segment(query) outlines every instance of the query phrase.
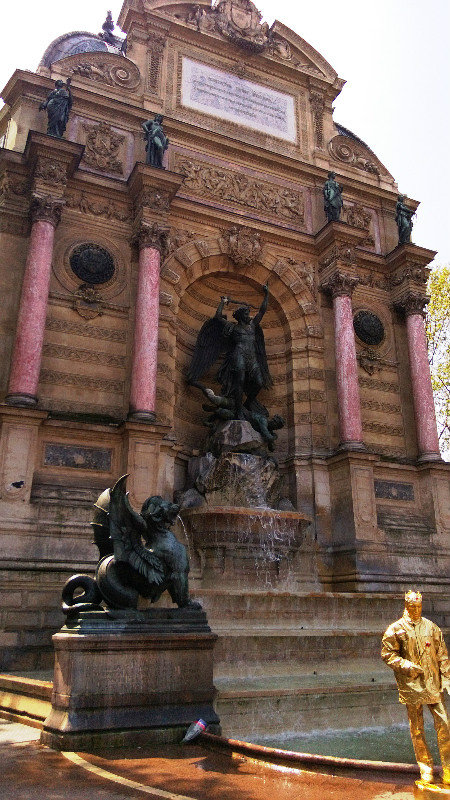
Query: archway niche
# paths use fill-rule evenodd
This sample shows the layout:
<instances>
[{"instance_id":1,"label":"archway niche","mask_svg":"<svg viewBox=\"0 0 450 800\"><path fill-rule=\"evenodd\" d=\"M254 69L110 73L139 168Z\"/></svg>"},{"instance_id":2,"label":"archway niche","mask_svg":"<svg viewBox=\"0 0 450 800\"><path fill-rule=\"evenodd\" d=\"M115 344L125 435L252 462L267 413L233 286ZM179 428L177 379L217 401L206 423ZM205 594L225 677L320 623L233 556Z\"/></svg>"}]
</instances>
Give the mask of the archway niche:
<instances>
[{"instance_id":1,"label":"archway niche","mask_svg":"<svg viewBox=\"0 0 450 800\"><path fill-rule=\"evenodd\" d=\"M222 294L257 307L251 314L256 314L263 298L262 285L270 274L263 265L255 265L244 273L238 272L230 264L226 268L204 274L193 280L180 295L176 321L175 395L174 416L174 430L178 446L186 456L202 449L207 435L207 428L201 423L207 414L202 410L203 398L199 390L186 385L186 372L191 360L197 336L203 323L214 315ZM268 408L269 412L282 414L286 421L286 427L278 432L275 454L281 465L292 449L294 438L294 428L292 372L292 341L290 325L285 312L277 298L286 294L286 287L277 275L271 273L269 287L270 291L269 308L263 320L263 326L269 367L274 383L270 390L263 390L257 398ZM216 378L220 360L202 380L217 392L220 388ZM224 311L230 321L236 304L230 304Z\"/></svg>"}]
</instances>

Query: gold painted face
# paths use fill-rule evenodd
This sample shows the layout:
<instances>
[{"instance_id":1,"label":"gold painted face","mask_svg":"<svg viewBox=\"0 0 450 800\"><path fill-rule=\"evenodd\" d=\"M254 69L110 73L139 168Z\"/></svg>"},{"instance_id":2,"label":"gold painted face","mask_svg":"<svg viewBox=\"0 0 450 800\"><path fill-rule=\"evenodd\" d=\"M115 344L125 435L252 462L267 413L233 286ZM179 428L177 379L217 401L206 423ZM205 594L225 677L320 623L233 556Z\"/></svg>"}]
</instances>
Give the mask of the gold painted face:
<instances>
[{"instance_id":1,"label":"gold painted face","mask_svg":"<svg viewBox=\"0 0 450 800\"><path fill-rule=\"evenodd\" d=\"M405 606L412 621L416 622L420 620L422 613L422 599L417 599L415 600L409 600L405 602Z\"/></svg>"}]
</instances>

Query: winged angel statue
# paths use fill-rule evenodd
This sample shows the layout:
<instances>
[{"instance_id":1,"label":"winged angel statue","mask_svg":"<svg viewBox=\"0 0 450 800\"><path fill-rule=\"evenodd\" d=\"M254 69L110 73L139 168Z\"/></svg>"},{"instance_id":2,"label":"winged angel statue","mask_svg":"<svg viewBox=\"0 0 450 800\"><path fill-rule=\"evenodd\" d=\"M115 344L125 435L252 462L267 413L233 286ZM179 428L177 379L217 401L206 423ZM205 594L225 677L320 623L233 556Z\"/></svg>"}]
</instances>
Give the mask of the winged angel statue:
<instances>
[{"instance_id":1,"label":"winged angel statue","mask_svg":"<svg viewBox=\"0 0 450 800\"><path fill-rule=\"evenodd\" d=\"M263 388L269 388L272 384L268 366L263 332L260 323L267 309L269 292L267 283L263 287L264 297L257 314L251 319L250 312L251 305L222 296L215 315L204 323L198 335L187 379L190 384L200 389L209 400L209 405L204 405L203 409L211 413L206 423L213 429L222 421L231 419L246 420L260 433L271 450L276 437L274 430L284 425L284 420L277 414L270 420L268 411L256 398ZM221 386L221 395L217 395L202 383L201 379L222 355L223 360L217 375L217 380ZM232 302L239 305L232 315L236 322L229 322L223 313L224 307Z\"/></svg>"},{"instance_id":2,"label":"winged angel statue","mask_svg":"<svg viewBox=\"0 0 450 800\"><path fill-rule=\"evenodd\" d=\"M68 580L63 590L63 611L69 615L85 611L99 609L102 602L114 609L136 608L140 595L155 603L167 589L172 600L180 607L198 608L199 604L190 600L188 585L189 562L186 548L167 527L173 524L178 513L179 506L158 496L151 496L144 502L140 513L136 512L130 504L126 490L127 475L123 475L111 489L106 489L99 497L94 506L95 512L93 523L94 539L99 551L99 560L96 571L95 582L89 575L76 575ZM85 593L82 597L75 595L80 589Z\"/></svg>"}]
</instances>

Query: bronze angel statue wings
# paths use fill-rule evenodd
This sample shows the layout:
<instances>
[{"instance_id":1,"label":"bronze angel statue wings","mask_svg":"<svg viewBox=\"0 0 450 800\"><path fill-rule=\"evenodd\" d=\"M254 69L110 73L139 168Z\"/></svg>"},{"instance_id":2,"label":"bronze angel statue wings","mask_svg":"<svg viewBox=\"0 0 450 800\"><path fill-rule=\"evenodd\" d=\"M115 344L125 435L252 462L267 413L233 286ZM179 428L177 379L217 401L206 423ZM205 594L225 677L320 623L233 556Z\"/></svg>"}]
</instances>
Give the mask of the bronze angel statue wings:
<instances>
[{"instance_id":1,"label":"bronze angel statue wings","mask_svg":"<svg viewBox=\"0 0 450 800\"><path fill-rule=\"evenodd\" d=\"M234 322L229 322L223 314L224 306L232 302L227 296L222 297L214 317L206 321L199 332L187 377L189 383L198 387L214 402L215 395L201 383L201 379L222 355L223 360L217 375L217 379L221 386L223 405L229 409L234 419L246 419L245 410L254 412L259 405L256 400L261 389L270 387L272 383L268 366L263 332L260 323L267 309L268 303L268 284L263 287L264 298L257 314L251 319L249 304L240 305L233 313Z\"/></svg>"}]
</instances>

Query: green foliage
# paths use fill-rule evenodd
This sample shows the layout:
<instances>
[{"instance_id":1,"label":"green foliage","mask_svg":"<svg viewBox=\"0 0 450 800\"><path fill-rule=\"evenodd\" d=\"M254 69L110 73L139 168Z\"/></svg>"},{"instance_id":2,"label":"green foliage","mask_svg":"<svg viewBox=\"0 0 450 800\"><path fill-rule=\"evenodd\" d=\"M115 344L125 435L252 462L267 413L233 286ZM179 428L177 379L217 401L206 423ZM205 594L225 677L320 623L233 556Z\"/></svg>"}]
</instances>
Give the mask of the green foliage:
<instances>
[{"instance_id":1,"label":"green foliage","mask_svg":"<svg viewBox=\"0 0 450 800\"><path fill-rule=\"evenodd\" d=\"M428 283L428 293L431 298L428 308L426 325L431 376L437 415L438 428L441 451L450 451L450 265L435 268L430 275Z\"/></svg>"}]
</instances>

